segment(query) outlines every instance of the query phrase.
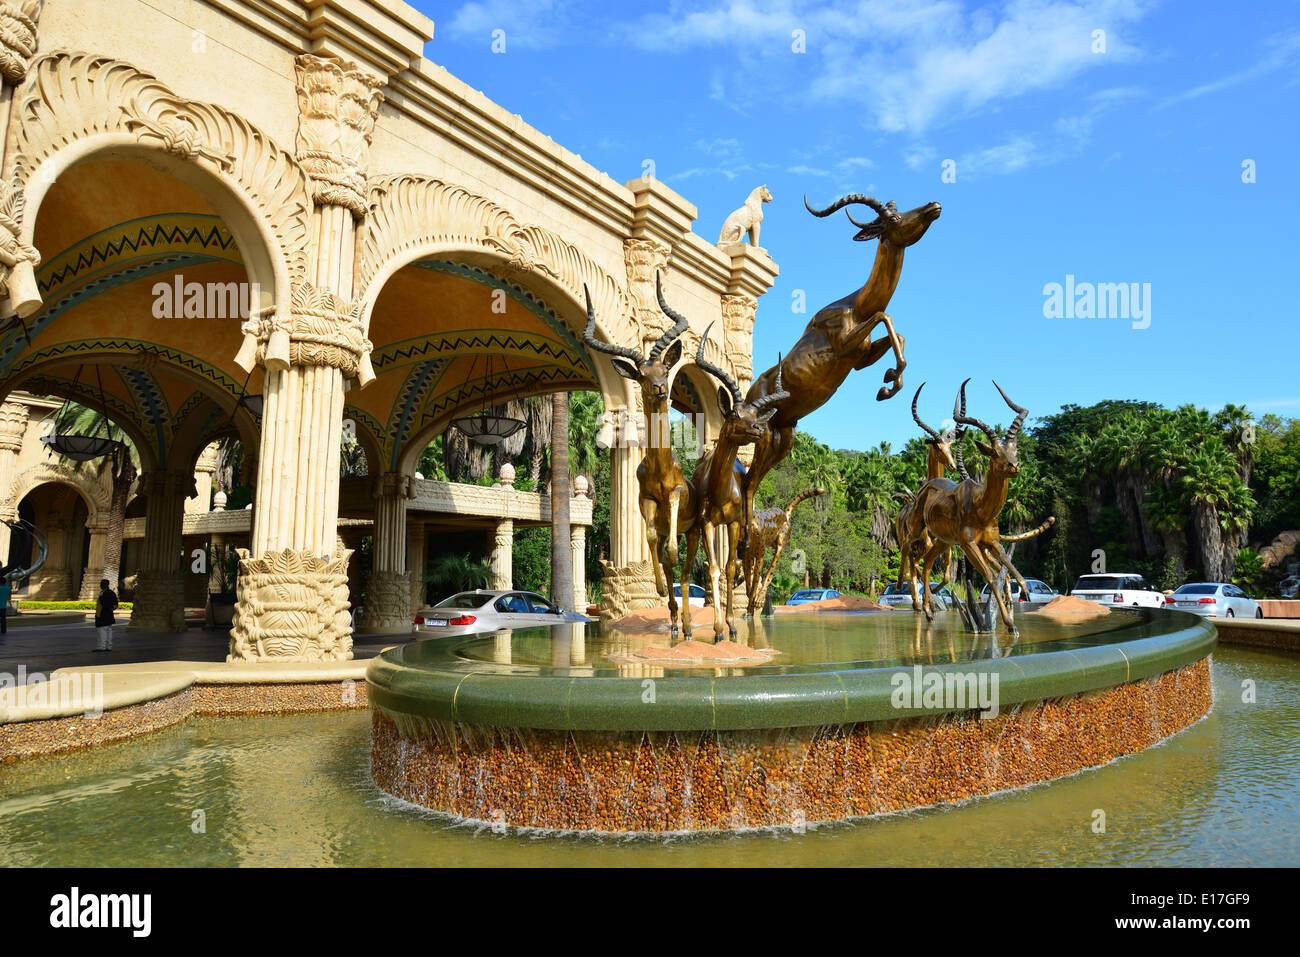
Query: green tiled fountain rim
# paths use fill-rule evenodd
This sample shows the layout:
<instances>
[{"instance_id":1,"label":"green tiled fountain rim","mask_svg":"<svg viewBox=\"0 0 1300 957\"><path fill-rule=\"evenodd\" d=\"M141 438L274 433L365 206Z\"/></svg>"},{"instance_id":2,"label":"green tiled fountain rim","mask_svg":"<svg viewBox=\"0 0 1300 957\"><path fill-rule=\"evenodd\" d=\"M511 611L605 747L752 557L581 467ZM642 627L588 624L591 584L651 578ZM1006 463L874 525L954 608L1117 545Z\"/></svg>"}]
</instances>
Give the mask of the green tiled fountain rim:
<instances>
[{"instance_id":1,"label":"green tiled fountain rim","mask_svg":"<svg viewBox=\"0 0 1300 957\"><path fill-rule=\"evenodd\" d=\"M366 672L370 705L396 717L405 716L487 726L565 730L646 731L739 730L833 725L946 713L933 708L895 706L895 675L905 673L914 681L917 666L860 667L852 663L815 672L710 676L668 674L652 678L550 675L530 666L501 667L468 660L456 654L458 648L483 636L466 636L421 642L419 666L404 661L415 644L390 649L373 659ZM1105 689L1163 674L1201 660L1214 650L1218 636L1211 622L1185 612L1161 611L1144 614L1140 623L1107 632L1105 643L1059 651L920 666L922 674L997 676L999 707Z\"/></svg>"}]
</instances>

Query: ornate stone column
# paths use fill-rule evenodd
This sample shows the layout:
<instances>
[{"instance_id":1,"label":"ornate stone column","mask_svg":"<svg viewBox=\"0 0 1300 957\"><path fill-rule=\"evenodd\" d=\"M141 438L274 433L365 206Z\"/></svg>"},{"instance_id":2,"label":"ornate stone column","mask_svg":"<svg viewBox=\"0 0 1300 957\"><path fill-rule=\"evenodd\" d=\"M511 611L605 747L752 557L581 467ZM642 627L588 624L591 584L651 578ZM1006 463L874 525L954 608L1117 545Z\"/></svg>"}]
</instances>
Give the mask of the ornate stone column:
<instances>
[{"instance_id":1,"label":"ornate stone column","mask_svg":"<svg viewBox=\"0 0 1300 957\"><path fill-rule=\"evenodd\" d=\"M364 387L374 379L353 286L357 226L366 214L365 181L368 148L381 97L382 81L349 62L306 54L295 60L299 111L297 158L310 176L314 203L306 281L294 287L288 324L266 316L245 324L245 340L238 359L245 369L258 362L265 367L264 405L251 553L242 559L238 595L228 660L347 660L353 655L346 571L351 552L336 548L341 434L345 379Z\"/></svg>"},{"instance_id":2,"label":"ornate stone column","mask_svg":"<svg viewBox=\"0 0 1300 957\"><path fill-rule=\"evenodd\" d=\"M427 529L423 522L410 523L408 517L406 567L410 582L410 613L412 617L424 604L425 589L424 584Z\"/></svg>"},{"instance_id":3,"label":"ornate stone column","mask_svg":"<svg viewBox=\"0 0 1300 957\"><path fill-rule=\"evenodd\" d=\"M89 533L89 546L86 566L83 571L80 590L78 598L83 601L96 599L99 593L99 582L104 578L108 517L107 513L97 512L88 519L86 526Z\"/></svg>"},{"instance_id":4,"label":"ornate stone column","mask_svg":"<svg viewBox=\"0 0 1300 957\"><path fill-rule=\"evenodd\" d=\"M145 533L129 631L184 632L184 564L182 534L185 500L194 495L194 475L160 470L154 470L141 475L139 490L147 499Z\"/></svg>"},{"instance_id":5,"label":"ornate stone column","mask_svg":"<svg viewBox=\"0 0 1300 957\"><path fill-rule=\"evenodd\" d=\"M29 316L40 308L41 300L34 273L40 262L39 251L18 239L24 203L23 190L0 180L0 312ZM14 91L24 81L37 49L38 34L37 25L45 0L8 0L0 3L0 140L0 152L7 143Z\"/></svg>"},{"instance_id":6,"label":"ornate stone column","mask_svg":"<svg viewBox=\"0 0 1300 957\"><path fill-rule=\"evenodd\" d=\"M406 521L407 503L415 494L413 476L385 472L376 482L373 564L368 580L364 622L359 630L374 634L410 633L412 625L410 606L411 588L410 577L406 567L407 547Z\"/></svg>"},{"instance_id":7,"label":"ornate stone column","mask_svg":"<svg viewBox=\"0 0 1300 957\"><path fill-rule=\"evenodd\" d=\"M586 525L572 524L570 530L574 584L574 598L569 610L584 613L587 605L586 590ZM578 499L588 499L589 485L586 476L581 474L574 477L573 484L573 498Z\"/></svg>"},{"instance_id":8,"label":"ornate stone column","mask_svg":"<svg viewBox=\"0 0 1300 957\"><path fill-rule=\"evenodd\" d=\"M489 559L491 574L488 587L492 590L509 590L513 588L513 546L514 524L512 519L502 519L497 522L491 533Z\"/></svg>"},{"instance_id":9,"label":"ornate stone column","mask_svg":"<svg viewBox=\"0 0 1300 957\"><path fill-rule=\"evenodd\" d=\"M194 476L197 496L186 501L184 510L188 514L202 514L212 510L212 477L216 470L217 458L217 447L215 443L206 447L200 455L196 463Z\"/></svg>"},{"instance_id":10,"label":"ornate stone column","mask_svg":"<svg viewBox=\"0 0 1300 957\"><path fill-rule=\"evenodd\" d=\"M30 411L27 406L17 402L4 402L0 407L0 496L7 496L17 474L18 460L27 426ZM7 563L11 532L7 525L0 524L0 564ZM18 502L0 499L0 520L11 521L15 519Z\"/></svg>"}]
</instances>

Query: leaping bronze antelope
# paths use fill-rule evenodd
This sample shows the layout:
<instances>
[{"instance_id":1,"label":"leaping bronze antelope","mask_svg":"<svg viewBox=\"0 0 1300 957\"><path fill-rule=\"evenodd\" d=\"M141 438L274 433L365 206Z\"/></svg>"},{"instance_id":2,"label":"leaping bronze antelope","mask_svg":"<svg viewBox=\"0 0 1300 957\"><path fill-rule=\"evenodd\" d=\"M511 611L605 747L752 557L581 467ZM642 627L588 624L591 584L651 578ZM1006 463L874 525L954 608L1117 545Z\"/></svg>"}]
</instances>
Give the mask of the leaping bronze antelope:
<instances>
[{"instance_id":1,"label":"leaping bronze antelope","mask_svg":"<svg viewBox=\"0 0 1300 957\"><path fill-rule=\"evenodd\" d=\"M920 240L941 211L940 203L932 202L900 214L893 202L883 203L862 194L850 194L819 210L804 202L811 214L822 218L851 205L864 205L877 212L877 218L864 224L845 211L858 230L854 241L880 240L871 272L861 289L817 311L793 349L777 364L760 375L751 386L745 398L751 403L778 392L778 376L787 396L776 403L769 435L756 444L754 458L745 479L745 528L749 528L756 490L767 473L788 455L794 444L795 427L799 419L822 406L844 382L850 371L867 368L891 350L895 356L895 366L884 373L885 384L876 394L879 401L893 396L902 386L904 339L895 332L892 319L884 313L898 284L906 249ZM885 336L873 341L870 337L877 326L884 326Z\"/></svg>"},{"instance_id":2,"label":"leaping bronze antelope","mask_svg":"<svg viewBox=\"0 0 1300 957\"><path fill-rule=\"evenodd\" d=\"M686 318L669 307L662 294L661 277L656 275L656 292L660 309L675 323L653 344L647 356L632 348L603 342L595 338L596 319L589 291L585 286L588 318L582 341L590 348L611 356L611 362L619 374L639 384L648 422L649 446L637 470L639 489L639 506L646 528L658 592L667 598L673 638L678 634L678 604L672 587L679 558L678 536L693 529L697 513L695 489L687 479L669 441L663 436L655 434L656 426L667 422L672 370L680 360L683 349L681 336L689 326ZM681 584L685 608L682 619L686 634L690 633L688 590L689 560Z\"/></svg>"},{"instance_id":3,"label":"leaping bronze antelope","mask_svg":"<svg viewBox=\"0 0 1300 957\"><path fill-rule=\"evenodd\" d=\"M982 421L964 414L967 379L961 386L958 403L954 404L954 419L958 424L978 428L989 440L976 446L989 459L987 475L982 484L966 477L958 484L939 478L925 482L917 496L925 531L931 540L922 560L921 575L923 594L922 609L928 620L933 620L933 597L929 584L930 570L935 560L945 551L953 547L960 548L969 563L987 582L1008 630L1013 634L1018 634L1011 611L1001 589L997 587L995 569L1004 568L1016 579L1025 595L1029 594L1028 586L1002 547L998 519L1006 500L1010 479L1019 473L1017 438L1028 411L1015 404L995 382L995 386L1016 416L1003 437Z\"/></svg>"},{"instance_id":4,"label":"leaping bronze antelope","mask_svg":"<svg viewBox=\"0 0 1300 957\"><path fill-rule=\"evenodd\" d=\"M722 384L718 391L724 420L713 448L697 464L694 481L697 505L696 519L687 540L686 567L692 566L699 540L703 538L707 557L714 609L714 643L722 640L724 616L728 635L735 639L734 610L735 573L742 535L745 531L744 469L736 459L739 447L760 441L768 435L769 423L776 411L775 406L790 395L783 390L779 368L771 391L754 400L747 400L733 377L723 369L707 361L703 356L711 324L701 339L695 362L698 367L714 376ZM712 532L722 526L728 531L725 565L719 561ZM723 616L719 586L725 566L726 610Z\"/></svg>"}]
</instances>

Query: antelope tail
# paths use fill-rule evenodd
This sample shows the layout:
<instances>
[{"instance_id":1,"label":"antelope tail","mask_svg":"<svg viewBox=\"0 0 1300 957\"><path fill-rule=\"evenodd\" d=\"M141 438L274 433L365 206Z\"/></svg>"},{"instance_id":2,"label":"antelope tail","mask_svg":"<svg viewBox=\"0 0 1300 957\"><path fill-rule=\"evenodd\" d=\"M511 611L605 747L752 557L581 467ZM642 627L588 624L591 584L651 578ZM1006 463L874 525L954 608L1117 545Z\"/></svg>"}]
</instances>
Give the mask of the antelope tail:
<instances>
[{"instance_id":1,"label":"antelope tail","mask_svg":"<svg viewBox=\"0 0 1300 957\"><path fill-rule=\"evenodd\" d=\"M825 493L827 489L818 487L804 491L796 495L787 508L786 513L787 523L791 520L793 514L798 505L807 499Z\"/></svg>"},{"instance_id":2,"label":"antelope tail","mask_svg":"<svg viewBox=\"0 0 1300 957\"><path fill-rule=\"evenodd\" d=\"M1056 520L1053 515L1035 529L1021 533L1009 535L1000 535L1000 541L1006 542L1017 542L1026 540L1034 537L1042 533L1052 526Z\"/></svg>"}]
</instances>

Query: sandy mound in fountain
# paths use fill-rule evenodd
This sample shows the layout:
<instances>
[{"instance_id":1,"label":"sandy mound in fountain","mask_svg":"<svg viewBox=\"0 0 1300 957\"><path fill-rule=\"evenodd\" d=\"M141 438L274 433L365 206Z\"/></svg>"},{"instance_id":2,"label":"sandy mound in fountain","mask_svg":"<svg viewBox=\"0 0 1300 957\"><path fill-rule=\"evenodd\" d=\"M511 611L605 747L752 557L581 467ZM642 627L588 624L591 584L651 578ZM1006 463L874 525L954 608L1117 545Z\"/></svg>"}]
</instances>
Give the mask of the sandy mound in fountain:
<instances>
[{"instance_id":1,"label":"sandy mound in fountain","mask_svg":"<svg viewBox=\"0 0 1300 957\"><path fill-rule=\"evenodd\" d=\"M841 596L841 597L805 603L793 606L785 605L774 606L774 613L792 613L830 611L857 611L880 610L890 611L895 610L890 606L886 606L858 596Z\"/></svg>"},{"instance_id":2,"label":"sandy mound in fountain","mask_svg":"<svg viewBox=\"0 0 1300 957\"><path fill-rule=\"evenodd\" d=\"M1060 595L1046 604L1040 609L1031 613L1057 618L1076 619L1083 617L1097 617L1109 614L1109 610L1100 604L1077 596L1065 595Z\"/></svg>"},{"instance_id":3,"label":"sandy mound in fountain","mask_svg":"<svg viewBox=\"0 0 1300 957\"><path fill-rule=\"evenodd\" d=\"M640 628L647 629L668 628L668 605L657 605L651 609L638 609L609 623L625 632ZM708 628L714 627L714 610L695 606L690 612L690 627L694 628L703 625ZM681 620L681 605L677 609L677 619ZM744 612L743 608L736 612Z\"/></svg>"},{"instance_id":4,"label":"sandy mound in fountain","mask_svg":"<svg viewBox=\"0 0 1300 957\"><path fill-rule=\"evenodd\" d=\"M714 643L691 639L672 646L650 645L631 653L634 659L667 664L696 664L703 663L718 664L759 663L769 661L774 654L773 650L752 648L731 640Z\"/></svg>"}]
</instances>

